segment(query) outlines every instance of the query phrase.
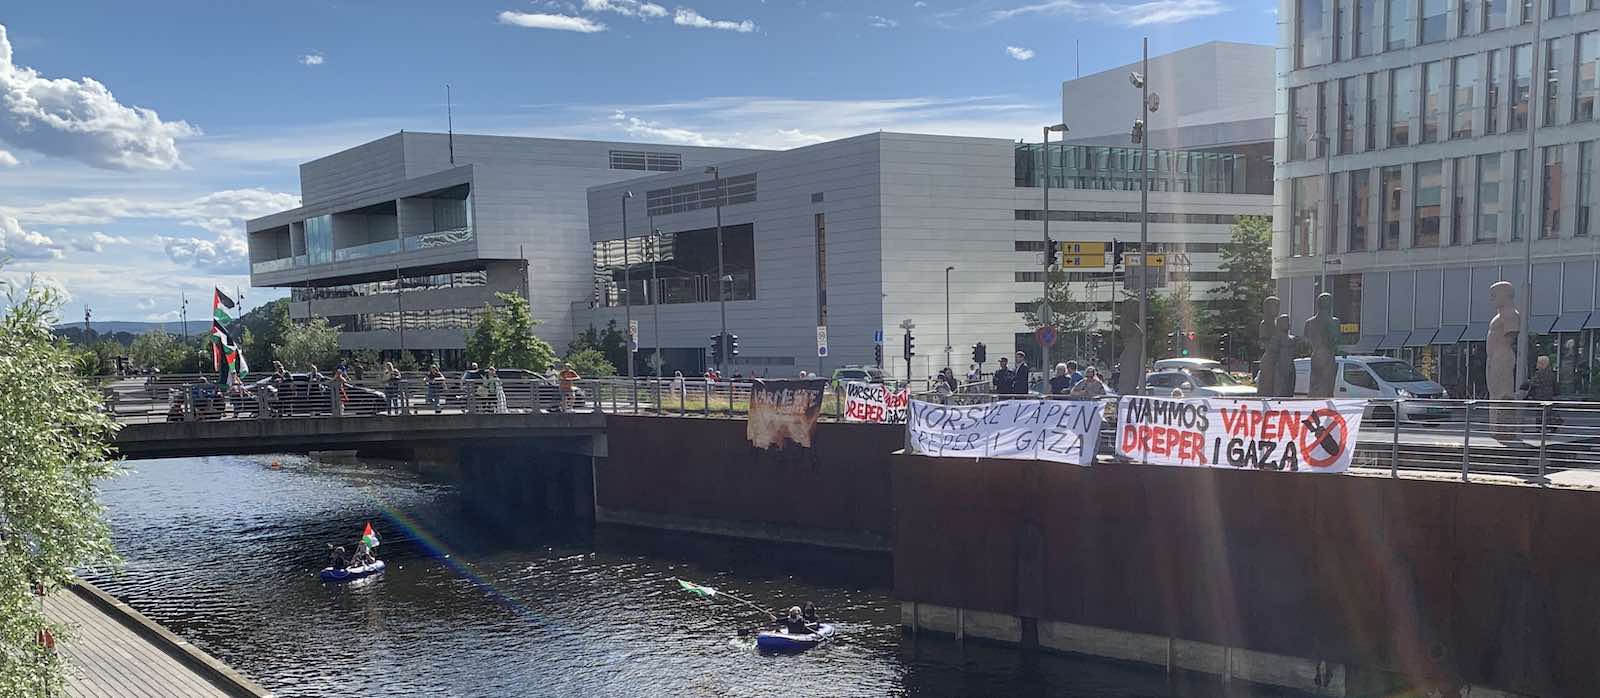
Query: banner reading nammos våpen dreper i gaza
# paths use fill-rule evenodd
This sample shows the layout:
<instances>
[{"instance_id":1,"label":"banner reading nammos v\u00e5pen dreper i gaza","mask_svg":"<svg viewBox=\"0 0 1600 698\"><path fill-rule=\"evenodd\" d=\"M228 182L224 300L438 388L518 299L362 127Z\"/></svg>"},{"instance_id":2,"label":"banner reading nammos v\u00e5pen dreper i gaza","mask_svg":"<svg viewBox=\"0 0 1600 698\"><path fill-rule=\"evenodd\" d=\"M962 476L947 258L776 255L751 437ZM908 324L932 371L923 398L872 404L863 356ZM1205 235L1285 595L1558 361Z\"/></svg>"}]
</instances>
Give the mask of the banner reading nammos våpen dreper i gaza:
<instances>
[{"instance_id":1,"label":"banner reading nammos v\u00e5pen dreper i gaza","mask_svg":"<svg viewBox=\"0 0 1600 698\"><path fill-rule=\"evenodd\" d=\"M908 425L910 453L948 457L979 457L1041 460L1088 465L1093 461L1103 414L1102 402L1095 400L1008 400L976 405L946 405L911 400Z\"/></svg>"},{"instance_id":2,"label":"banner reading nammos v\u00e5pen dreper i gaza","mask_svg":"<svg viewBox=\"0 0 1600 698\"><path fill-rule=\"evenodd\" d=\"M1332 473L1345 471L1351 464L1365 400L1270 400L1188 399L1125 396L1119 401L1116 440L1117 455L1139 463L1181 466L1239 468Z\"/></svg>"}]
</instances>

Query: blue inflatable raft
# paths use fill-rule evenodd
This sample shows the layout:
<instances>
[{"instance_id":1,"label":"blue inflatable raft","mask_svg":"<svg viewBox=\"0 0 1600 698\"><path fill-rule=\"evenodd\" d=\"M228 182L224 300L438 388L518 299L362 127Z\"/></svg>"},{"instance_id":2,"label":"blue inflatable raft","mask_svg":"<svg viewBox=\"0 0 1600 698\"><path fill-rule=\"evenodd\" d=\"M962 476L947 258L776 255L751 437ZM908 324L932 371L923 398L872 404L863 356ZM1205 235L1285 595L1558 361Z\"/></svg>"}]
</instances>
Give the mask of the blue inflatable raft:
<instances>
[{"instance_id":1,"label":"blue inflatable raft","mask_svg":"<svg viewBox=\"0 0 1600 698\"><path fill-rule=\"evenodd\" d=\"M381 559L363 566L336 569L330 567L322 569L320 575L322 580L328 582L348 582L382 573L385 568L385 564Z\"/></svg>"},{"instance_id":2,"label":"blue inflatable raft","mask_svg":"<svg viewBox=\"0 0 1600 698\"><path fill-rule=\"evenodd\" d=\"M834 625L824 623L818 625L814 632L806 634L792 634L785 631L765 631L758 634L755 644L758 650L766 652L801 652L815 647L831 639L836 631Z\"/></svg>"}]
</instances>

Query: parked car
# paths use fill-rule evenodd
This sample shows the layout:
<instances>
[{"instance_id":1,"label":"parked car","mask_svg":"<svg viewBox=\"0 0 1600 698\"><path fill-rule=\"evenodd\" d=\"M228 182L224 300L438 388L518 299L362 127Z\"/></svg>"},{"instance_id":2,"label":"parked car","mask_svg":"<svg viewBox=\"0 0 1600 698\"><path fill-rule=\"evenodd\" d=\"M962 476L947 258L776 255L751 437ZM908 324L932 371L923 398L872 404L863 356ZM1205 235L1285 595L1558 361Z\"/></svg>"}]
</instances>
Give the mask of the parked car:
<instances>
[{"instance_id":1,"label":"parked car","mask_svg":"<svg viewBox=\"0 0 1600 698\"><path fill-rule=\"evenodd\" d=\"M561 394L559 382L550 378L524 369L496 369L496 376L501 379L508 407L515 409L525 409L532 405L539 409L549 411L561 411ZM467 394L474 391L478 382L486 375L482 370L464 372L462 383L451 391L447 397L447 402L464 408ZM582 409L590 404L589 395L581 388L575 388L574 409ZM479 405L486 410L492 405Z\"/></svg>"},{"instance_id":2,"label":"parked car","mask_svg":"<svg viewBox=\"0 0 1600 698\"><path fill-rule=\"evenodd\" d=\"M1187 397L1247 398L1256 396L1257 392L1254 386L1241 383L1230 374L1218 367L1199 365L1180 369L1158 370L1147 375L1146 382L1151 395L1168 396L1172 389L1187 383L1191 386L1184 391Z\"/></svg>"},{"instance_id":3,"label":"parked car","mask_svg":"<svg viewBox=\"0 0 1600 698\"><path fill-rule=\"evenodd\" d=\"M332 410L332 392L334 384L332 376L325 376L322 381L313 383L308 373L290 373L287 385L277 383L274 376L269 376L251 384L248 389L254 394L266 394L269 410L276 414L284 416L330 414ZM354 385L347 385L342 412L347 415L372 415L387 410L386 396L380 391Z\"/></svg>"},{"instance_id":4,"label":"parked car","mask_svg":"<svg viewBox=\"0 0 1600 698\"><path fill-rule=\"evenodd\" d=\"M1337 366L1334 398L1403 398L1429 400L1448 399L1448 393L1442 386L1423 375L1407 362L1384 356L1344 356L1336 358ZM1447 418L1451 410L1444 405L1404 404L1401 417L1402 421ZM1295 359L1296 377L1295 394L1302 397L1308 393L1310 362L1308 358ZM1379 419L1392 419L1394 410L1386 404L1368 406L1367 416Z\"/></svg>"},{"instance_id":5,"label":"parked car","mask_svg":"<svg viewBox=\"0 0 1600 698\"><path fill-rule=\"evenodd\" d=\"M1220 362L1209 359L1190 357L1174 357L1155 361L1153 365L1153 371L1174 370L1181 370L1193 368L1223 370L1224 366Z\"/></svg>"},{"instance_id":6,"label":"parked car","mask_svg":"<svg viewBox=\"0 0 1600 698\"><path fill-rule=\"evenodd\" d=\"M851 365L838 368L832 373L832 384L837 385L847 382L889 383L889 375L882 369L875 366L868 366Z\"/></svg>"}]
</instances>

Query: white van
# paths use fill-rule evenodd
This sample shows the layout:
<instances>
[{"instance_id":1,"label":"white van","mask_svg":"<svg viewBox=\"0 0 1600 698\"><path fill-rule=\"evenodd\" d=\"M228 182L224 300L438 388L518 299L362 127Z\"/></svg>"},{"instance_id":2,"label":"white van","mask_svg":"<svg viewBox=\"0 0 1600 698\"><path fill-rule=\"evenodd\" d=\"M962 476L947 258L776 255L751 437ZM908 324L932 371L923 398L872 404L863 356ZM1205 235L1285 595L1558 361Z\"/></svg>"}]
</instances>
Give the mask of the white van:
<instances>
[{"instance_id":1,"label":"white van","mask_svg":"<svg viewBox=\"0 0 1600 698\"><path fill-rule=\"evenodd\" d=\"M1372 398L1445 399L1449 396L1443 387L1423 375L1407 362L1384 356L1337 356L1337 373L1334 398ZM1438 405L1410 404L1403 407L1402 420L1436 419L1448 416L1448 409ZM1310 358L1295 359L1296 378L1295 394L1302 397L1308 393L1310 366ZM1387 418L1390 412L1385 406L1369 410L1367 414Z\"/></svg>"},{"instance_id":2,"label":"white van","mask_svg":"<svg viewBox=\"0 0 1600 698\"><path fill-rule=\"evenodd\" d=\"M1214 360L1201 358L1175 358L1156 360L1153 365L1153 371L1180 370L1195 368L1200 369L1225 370L1223 365L1219 362Z\"/></svg>"}]
</instances>

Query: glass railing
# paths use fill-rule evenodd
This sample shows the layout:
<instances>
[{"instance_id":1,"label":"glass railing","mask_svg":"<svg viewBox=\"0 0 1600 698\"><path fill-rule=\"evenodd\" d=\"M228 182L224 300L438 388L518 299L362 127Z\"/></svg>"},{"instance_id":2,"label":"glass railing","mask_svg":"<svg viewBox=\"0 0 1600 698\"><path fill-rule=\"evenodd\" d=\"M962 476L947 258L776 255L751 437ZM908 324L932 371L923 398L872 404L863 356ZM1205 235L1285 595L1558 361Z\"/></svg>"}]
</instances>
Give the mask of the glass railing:
<instances>
[{"instance_id":1,"label":"glass railing","mask_svg":"<svg viewBox=\"0 0 1600 698\"><path fill-rule=\"evenodd\" d=\"M404 249L408 251L437 248L461 243L469 241L473 238L473 229L469 226L460 228L416 234L407 234L404 239Z\"/></svg>"},{"instance_id":2,"label":"glass railing","mask_svg":"<svg viewBox=\"0 0 1600 698\"><path fill-rule=\"evenodd\" d=\"M334 261L346 261L395 253L399 251L399 242L395 240L380 240L380 241L334 250Z\"/></svg>"},{"instance_id":3,"label":"glass railing","mask_svg":"<svg viewBox=\"0 0 1600 698\"><path fill-rule=\"evenodd\" d=\"M303 267L306 263L306 257L303 255L294 257L287 257L253 263L251 267L253 273L264 273L288 270L297 267Z\"/></svg>"}]
</instances>

